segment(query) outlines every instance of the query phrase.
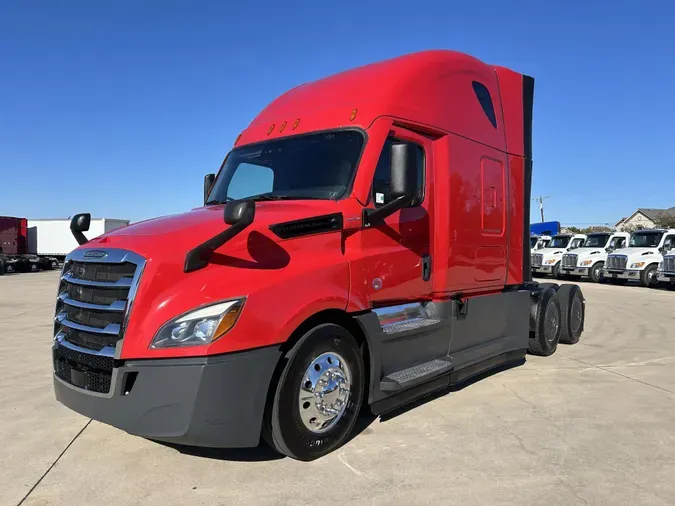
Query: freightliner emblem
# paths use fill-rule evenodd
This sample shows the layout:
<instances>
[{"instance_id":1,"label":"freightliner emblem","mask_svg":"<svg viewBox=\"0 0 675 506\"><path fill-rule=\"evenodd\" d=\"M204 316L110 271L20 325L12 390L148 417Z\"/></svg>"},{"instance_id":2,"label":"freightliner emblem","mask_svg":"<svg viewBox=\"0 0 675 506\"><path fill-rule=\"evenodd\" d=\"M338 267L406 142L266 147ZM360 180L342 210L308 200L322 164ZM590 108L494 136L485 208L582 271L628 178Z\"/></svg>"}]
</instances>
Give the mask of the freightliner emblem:
<instances>
[{"instance_id":1,"label":"freightliner emblem","mask_svg":"<svg viewBox=\"0 0 675 506\"><path fill-rule=\"evenodd\" d=\"M102 258L106 256L107 256L107 252L99 250L89 250L84 253L84 257L91 258Z\"/></svg>"}]
</instances>

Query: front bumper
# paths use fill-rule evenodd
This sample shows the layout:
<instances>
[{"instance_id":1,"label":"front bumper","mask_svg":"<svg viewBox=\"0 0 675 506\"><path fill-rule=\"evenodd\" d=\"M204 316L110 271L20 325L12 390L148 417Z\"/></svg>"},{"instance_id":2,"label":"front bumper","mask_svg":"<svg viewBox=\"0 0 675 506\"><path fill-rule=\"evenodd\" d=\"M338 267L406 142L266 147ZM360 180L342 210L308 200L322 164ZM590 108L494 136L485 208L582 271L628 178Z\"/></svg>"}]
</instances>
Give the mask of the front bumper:
<instances>
[{"instance_id":1,"label":"front bumper","mask_svg":"<svg viewBox=\"0 0 675 506\"><path fill-rule=\"evenodd\" d=\"M641 272L640 270L633 270L629 269L623 270L611 270L603 269L603 276L608 279L618 279L639 280Z\"/></svg>"},{"instance_id":2,"label":"front bumper","mask_svg":"<svg viewBox=\"0 0 675 506\"><path fill-rule=\"evenodd\" d=\"M588 276L589 274L589 267L567 267L561 266L561 272L572 275L583 276Z\"/></svg>"},{"instance_id":3,"label":"front bumper","mask_svg":"<svg viewBox=\"0 0 675 506\"><path fill-rule=\"evenodd\" d=\"M551 265L543 265L539 267L533 267L533 272L538 273L544 273L551 274L553 270L554 264Z\"/></svg>"},{"instance_id":4,"label":"front bumper","mask_svg":"<svg viewBox=\"0 0 675 506\"><path fill-rule=\"evenodd\" d=\"M658 270L657 275L658 282L675 283L675 272L668 272L666 273Z\"/></svg>"},{"instance_id":5,"label":"front bumper","mask_svg":"<svg viewBox=\"0 0 675 506\"><path fill-rule=\"evenodd\" d=\"M275 346L211 357L146 360L130 360L113 369L110 392L106 394L92 392L72 385L54 375L53 382L57 400L78 413L121 429L131 434L156 440L187 445L211 447L250 447L258 445L267 396L274 371L281 355L279 347Z\"/></svg>"}]
</instances>

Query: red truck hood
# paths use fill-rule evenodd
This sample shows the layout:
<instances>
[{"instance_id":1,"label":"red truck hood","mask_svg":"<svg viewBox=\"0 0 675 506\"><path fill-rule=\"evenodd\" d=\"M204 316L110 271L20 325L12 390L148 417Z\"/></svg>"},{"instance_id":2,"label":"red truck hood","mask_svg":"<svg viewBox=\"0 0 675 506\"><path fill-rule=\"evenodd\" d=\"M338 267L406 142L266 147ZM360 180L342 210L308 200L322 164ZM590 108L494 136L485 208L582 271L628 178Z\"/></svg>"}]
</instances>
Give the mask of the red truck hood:
<instances>
[{"instance_id":1,"label":"red truck hood","mask_svg":"<svg viewBox=\"0 0 675 506\"><path fill-rule=\"evenodd\" d=\"M283 240L270 231L269 225L305 218L340 212L347 203L324 201L274 201L256 203L255 219L252 224L212 254L210 264L202 269L187 273L183 271L186 253L198 245L228 228L223 219L223 205L196 209L186 213L149 220L118 229L88 242L82 249L116 248L132 251L144 257L146 261L126 331L122 358L147 356L150 341L160 326L178 315L202 305L234 297L247 297L247 318L238 324L238 334L216 342L215 346L228 347L220 352L249 347L252 333L264 340L279 335L279 329L270 328L268 319L269 307L300 303L288 294L288 286L294 286L303 293L303 282L317 285L319 289L337 291L340 296L321 294L319 298L334 307L345 307L348 294L349 280L347 263L341 252L341 236L337 234L323 234ZM175 356L189 354L205 354L210 346L153 350L152 356ZM271 344L265 340L260 345Z\"/></svg>"},{"instance_id":2,"label":"red truck hood","mask_svg":"<svg viewBox=\"0 0 675 506\"><path fill-rule=\"evenodd\" d=\"M132 224L113 231L91 240L85 247L103 247L127 249L143 256L149 261L156 259L166 260L177 255L183 258L187 252L203 242L228 228L223 219L223 205L198 208L185 213L156 218ZM253 230L276 242L278 238L268 230L270 225L339 211L337 201L283 201L257 202L255 221L246 231L220 248L218 252L239 250L247 244L244 240Z\"/></svg>"}]
</instances>

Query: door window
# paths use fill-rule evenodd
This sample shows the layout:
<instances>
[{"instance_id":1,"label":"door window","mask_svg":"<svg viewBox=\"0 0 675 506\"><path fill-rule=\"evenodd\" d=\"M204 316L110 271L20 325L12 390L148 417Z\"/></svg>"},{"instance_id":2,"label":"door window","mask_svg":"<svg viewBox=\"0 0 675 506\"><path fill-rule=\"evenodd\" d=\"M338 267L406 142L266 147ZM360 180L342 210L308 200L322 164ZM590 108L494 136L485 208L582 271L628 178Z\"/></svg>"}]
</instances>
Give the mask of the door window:
<instances>
[{"instance_id":1,"label":"door window","mask_svg":"<svg viewBox=\"0 0 675 506\"><path fill-rule=\"evenodd\" d=\"M380 207L391 201L389 190L390 177L391 155L391 146L401 141L389 137L386 141L378 162L373 182L373 193L372 198L376 207ZM417 206L421 204L424 198L424 151L421 145L416 145L417 149L417 196L409 207Z\"/></svg>"},{"instance_id":2,"label":"door window","mask_svg":"<svg viewBox=\"0 0 675 506\"><path fill-rule=\"evenodd\" d=\"M668 235L665 240L664 242L664 246L663 247L665 251L668 251L674 248L675 248L675 235Z\"/></svg>"},{"instance_id":3,"label":"door window","mask_svg":"<svg viewBox=\"0 0 675 506\"><path fill-rule=\"evenodd\" d=\"M614 237L610 243L609 247L612 249L621 249L625 247L626 239L623 237Z\"/></svg>"}]
</instances>

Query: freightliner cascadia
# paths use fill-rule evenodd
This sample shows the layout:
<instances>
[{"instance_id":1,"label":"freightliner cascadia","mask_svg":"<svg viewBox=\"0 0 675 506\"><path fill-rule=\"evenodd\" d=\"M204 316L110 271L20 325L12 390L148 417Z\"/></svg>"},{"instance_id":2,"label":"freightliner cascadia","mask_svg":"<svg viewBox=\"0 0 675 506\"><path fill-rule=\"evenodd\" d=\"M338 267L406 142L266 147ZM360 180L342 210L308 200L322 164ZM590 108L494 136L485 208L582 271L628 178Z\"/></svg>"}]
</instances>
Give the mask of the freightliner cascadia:
<instances>
[{"instance_id":1,"label":"freightliner cascadia","mask_svg":"<svg viewBox=\"0 0 675 506\"><path fill-rule=\"evenodd\" d=\"M53 345L54 384L57 400L76 411L144 438L210 447L255 447L262 438L283 454L302 460L319 458L347 441L364 404L378 415L503 364L520 363L528 352L549 356L560 342L576 343L584 327L585 301L577 285L538 284L531 281L529 228L532 145L533 78L451 51L427 51L367 65L294 88L270 103L240 135L216 175L205 176L204 206L182 214L132 224L86 242L89 214L75 215L70 228L81 245L67 257L58 288Z\"/></svg>"}]
</instances>

